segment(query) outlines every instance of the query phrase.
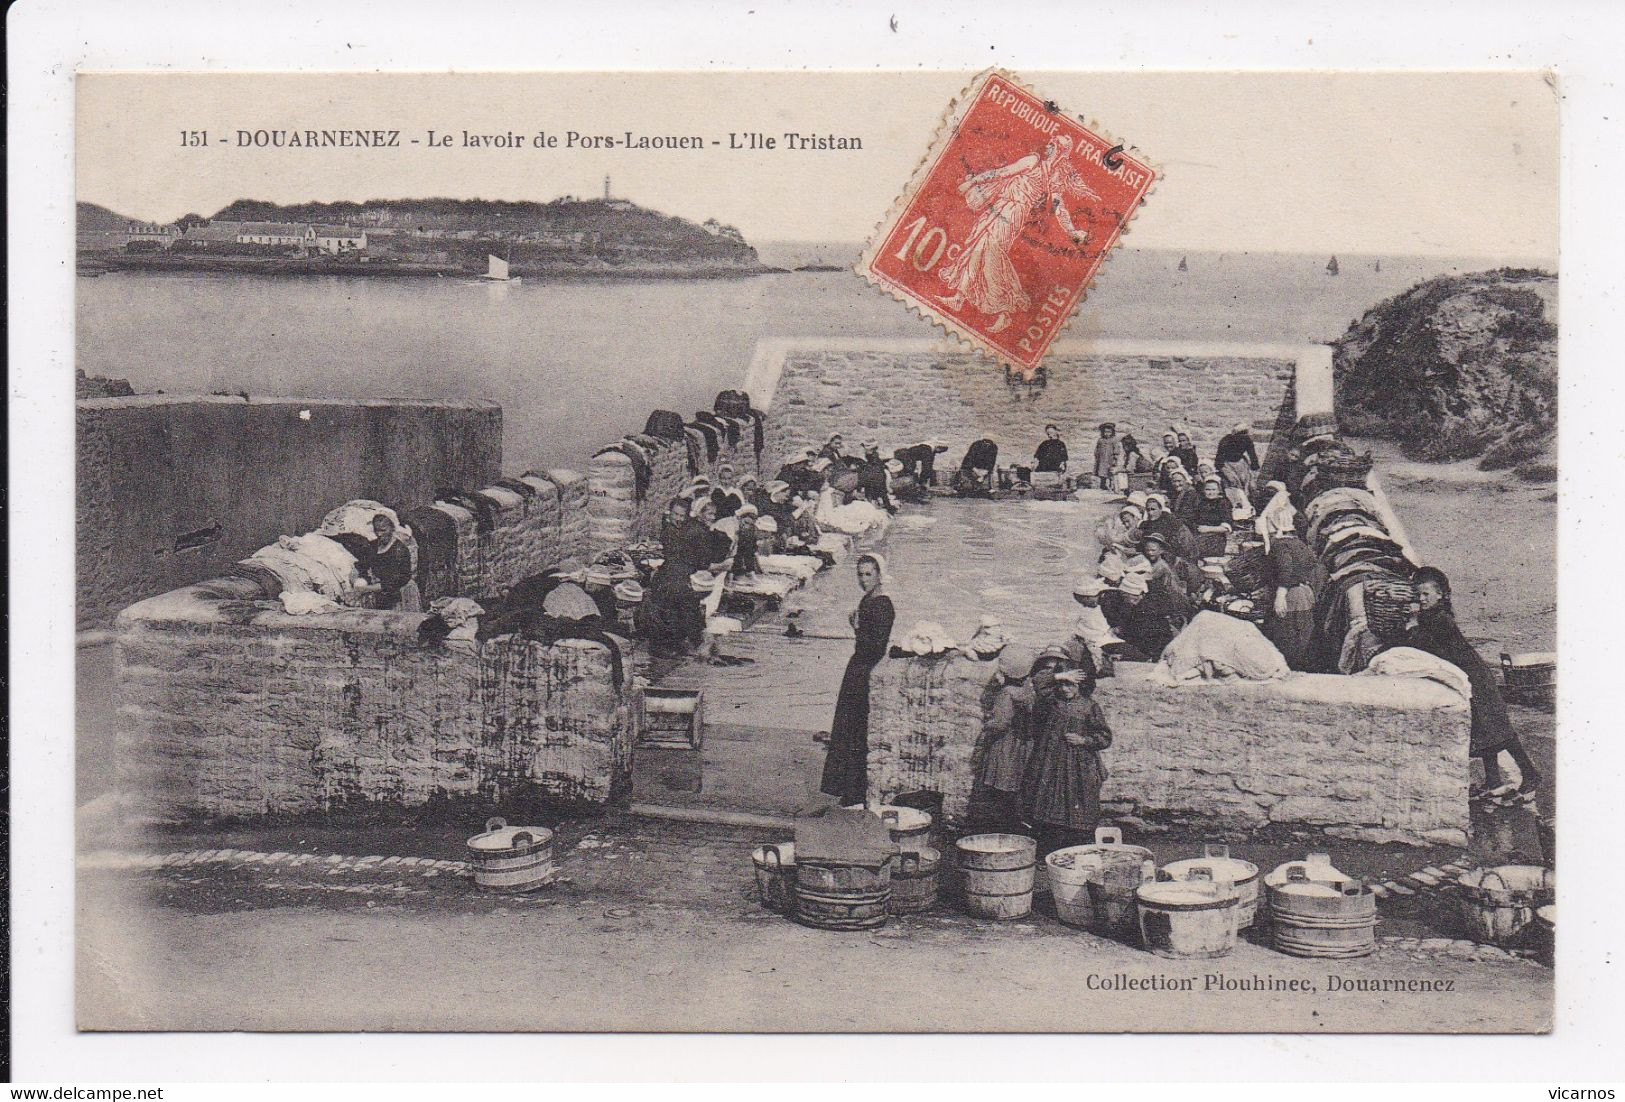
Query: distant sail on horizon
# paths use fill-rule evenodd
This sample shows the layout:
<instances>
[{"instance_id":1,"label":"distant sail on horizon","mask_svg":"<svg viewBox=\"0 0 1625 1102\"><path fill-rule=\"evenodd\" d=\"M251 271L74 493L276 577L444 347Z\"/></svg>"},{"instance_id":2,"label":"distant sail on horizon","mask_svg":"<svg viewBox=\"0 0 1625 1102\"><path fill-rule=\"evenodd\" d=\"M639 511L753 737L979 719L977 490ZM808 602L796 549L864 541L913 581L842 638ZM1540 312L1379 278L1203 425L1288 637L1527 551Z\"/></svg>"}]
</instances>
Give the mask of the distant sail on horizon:
<instances>
[{"instance_id":1,"label":"distant sail on horizon","mask_svg":"<svg viewBox=\"0 0 1625 1102\"><path fill-rule=\"evenodd\" d=\"M1334 254L1330 259L1326 267L1327 274L1335 276L1339 274L1339 267L1337 259Z\"/></svg>"},{"instance_id":2,"label":"distant sail on horizon","mask_svg":"<svg viewBox=\"0 0 1625 1102\"><path fill-rule=\"evenodd\" d=\"M488 253L488 271L485 278L505 281L510 279L509 261Z\"/></svg>"},{"instance_id":3,"label":"distant sail on horizon","mask_svg":"<svg viewBox=\"0 0 1625 1102\"><path fill-rule=\"evenodd\" d=\"M1183 272L1188 271L1187 258L1183 255L1178 265L1178 271Z\"/></svg>"},{"instance_id":4,"label":"distant sail on horizon","mask_svg":"<svg viewBox=\"0 0 1625 1102\"><path fill-rule=\"evenodd\" d=\"M1379 272L1381 271L1381 264L1380 258L1375 261L1374 267L1374 271Z\"/></svg>"}]
</instances>

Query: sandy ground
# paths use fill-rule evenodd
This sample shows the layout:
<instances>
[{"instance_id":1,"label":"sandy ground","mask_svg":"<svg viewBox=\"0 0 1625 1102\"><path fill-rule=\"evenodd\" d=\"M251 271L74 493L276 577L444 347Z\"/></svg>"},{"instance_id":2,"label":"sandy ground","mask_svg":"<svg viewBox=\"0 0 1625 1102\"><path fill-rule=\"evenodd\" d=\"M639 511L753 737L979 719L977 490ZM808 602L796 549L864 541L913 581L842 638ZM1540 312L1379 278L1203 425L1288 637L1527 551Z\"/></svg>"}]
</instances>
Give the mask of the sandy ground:
<instances>
[{"instance_id":1,"label":"sandy ground","mask_svg":"<svg viewBox=\"0 0 1625 1102\"><path fill-rule=\"evenodd\" d=\"M1452 580L1453 600L1465 632L1484 653L1556 650L1556 590L1557 492L1555 483L1527 483L1507 471L1478 471L1475 461L1435 464L1406 461L1388 441L1361 441L1359 447L1373 449L1383 486L1418 552L1428 564L1441 567Z\"/></svg>"},{"instance_id":2,"label":"sandy ground","mask_svg":"<svg viewBox=\"0 0 1625 1102\"><path fill-rule=\"evenodd\" d=\"M91 974L106 963L116 975L81 1006L80 1028L220 1030L336 1029L340 1030L797 1031L1059 1031L1528 1032L1549 1029L1552 976L1538 965L1382 956L1348 964L1294 960L1248 944L1221 963L1163 961L1126 946L1091 947L1013 927L970 931L934 929L922 922L899 923L870 934L829 934L773 918L753 922L652 904L624 917L599 908L543 905L526 910L502 906L483 914L424 914L379 907L338 913L291 908L258 913L250 923L228 915L171 916L172 940L134 955L99 940L85 947ZM1447 994L1328 993L1329 977L1441 980L1452 988ZM1121 973L1139 979L1197 977L1196 992L1101 992L1088 988ZM1214 992L1201 986L1208 973L1236 982L1261 977L1309 981L1310 992Z\"/></svg>"},{"instance_id":3,"label":"sandy ground","mask_svg":"<svg viewBox=\"0 0 1625 1102\"><path fill-rule=\"evenodd\" d=\"M192 1029L764 1030L1243 1031L1538 1031L1548 1028L1552 975L1545 966L1458 941L1385 940L1374 956L1343 962L1293 959L1272 951L1251 934L1221 961L1173 961L1056 922L1042 897L1033 916L1004 924L970 919L948 898L927 914L895 919L880 931L836 933L803 928L761 907L744 855L755 836L747 832L625 819L559 831L560 880L533 895L483 894L462 877L379 866L252 866L219 862L140 873L88 870L81 878L81 1028ZM1400 982L1413 989L1372 990L1371 981Z\"/></svg>"}]
</instances>

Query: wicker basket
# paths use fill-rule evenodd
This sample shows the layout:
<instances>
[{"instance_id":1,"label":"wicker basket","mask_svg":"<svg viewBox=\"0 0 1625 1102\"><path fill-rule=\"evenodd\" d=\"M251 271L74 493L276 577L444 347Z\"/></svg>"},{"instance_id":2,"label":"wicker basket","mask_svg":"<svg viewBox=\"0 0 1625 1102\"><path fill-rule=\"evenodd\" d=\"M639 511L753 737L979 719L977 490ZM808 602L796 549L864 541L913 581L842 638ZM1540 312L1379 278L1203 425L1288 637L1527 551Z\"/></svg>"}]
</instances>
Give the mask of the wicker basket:
<instances>
[{"instance_id":1,"label":"wicker basket","mask_svg":"<svg viewBox=\"0 0 1625 1102\"><path fill-rule=\"evenodd\" d=\"M1319 463L1311 467L1316 494L1335 487L1366 488L1373 465L1371 454L1355 455L1351 452L1346 454L1324 455Z\"/></svg>"},{"instance_id":2,"label":"wicker basket","mask_svg":"<svg viewBox=\"0 0 1625 1102\"><path fill-rule=\"evenodd\" d=\"M1307 414L1299 418L1296 428L1296 438L1301 441L1337 433L1338 425L1335 413L1329 411Z\"/></svg>"},{"instance_id":3,"label":"wicker basket","mask_svg":"<svg viewBox=\"0 0 1625 1102\"><path fill-rule=\"evenodd\" d=\"M1402 633L1409 618L1411 605L1416 601L1416 587L1407 580L1391 577L1367 581L1364 588L1364 602L1368 626L1379 639L1395 638Z\"/></svg>"}]
</instances>

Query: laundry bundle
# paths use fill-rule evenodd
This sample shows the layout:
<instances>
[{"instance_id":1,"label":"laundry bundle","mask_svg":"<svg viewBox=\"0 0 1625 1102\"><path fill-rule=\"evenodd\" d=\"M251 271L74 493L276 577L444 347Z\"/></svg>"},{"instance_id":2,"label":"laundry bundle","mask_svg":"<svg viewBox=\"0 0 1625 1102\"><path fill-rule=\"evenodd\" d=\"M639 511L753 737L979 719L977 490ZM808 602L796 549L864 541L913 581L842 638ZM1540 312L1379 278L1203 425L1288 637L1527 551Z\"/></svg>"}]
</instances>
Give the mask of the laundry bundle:
<instances>
[{"instance_id":1,"label":"laundry bundle","mask_svg":"<svg viewBox=\"0 0 1625 1102\"><path fill-rule=\"evenodd\" d=\"M787 575L774 573L749 573L730 577L727 584L728 591L736 594L781 599L798 586L796 579Z\"/></svg>"},{"instance_id":2,"label":"laundry bundle","mask_svg":"<svg viewBox=\"0 0 1625 1102\"><path fill-rule=\"evenodd\" d=\"M430 615L419 628L420 638L429 637L472 642L476 637L480 618L486 610L478 603L468 597L437 598L430 606Z\"/></svg>"},{"instance_id":3,"label":"laundry bundle","mask_svg":"<svg viewBox=\"0 0 1625 1102\"><path fill-rule=\"evenodd\" d=\"M1011 640L1001 621L997 617L983 616L976 631L961 649L968 655L981 660L993 659Z\"/></svg>"},{"instance_id":4,"label":"laundry bundle","mask_svg":"<svg viewBox=\"0 0 1625 1102\"><path fill-rule=\"evenodd\" d=\"M915 624L899 646L901 650L913 655L923 657L944 655L954 650L956 644L941 624L933 621L920 621Z\"/></svg>"},{"instance_id":5,"label":"laundry bundle","mask_svg":"<svg viewBox=\"0 0 1625 1102\"><path fill-rule=\"evenodd\" d=\"M290 615L305 615L340 611L341 606L331 599L319 593L307 590L286 589L281 593L279 599L284 611Z\"/></svg>"},{"instance_id":6,"label":"laundry bundle","mask_svg":"<svg viewBox=\"0 0 1625 1102\"><path fill-rule=\"evenodd\" d=\"M1305 494L1333 488L1365 488L1373 465L1371 453L1357 454L1342 441L1334 441L1305 454L1302 460L1306 471L1302 487Z\"/></svg>"},{"instance_id":7,"label":"laundry bundle","mask_svg":"<svg viewBox=\"0 0 1625 1102\"><path fill-rule=\"evenodd\" d=\"M670 443L682 442L685 437L683 419L679 413L668 410L656 410L651 412L645 423L644 434L665 440Z\"/></svg>"},{"instance_id":8,"label":"laundry bundle","mask_svg":"<svg viewBox=\"0 0 1625 1102\"><path fill-rule=\"evenodd\" d=\"M1268 680L1288 677L1291 671L1284 657L1253 623L1237 617L1203 610L1164 649L1159 666L1166 676L1177 682L1234 678L1252 680Z\"/></svg>"},{"instance_id":9,"label":"laundry bundle","mask_svg":"<svg viewBox=\"0 0 1625 1102\"><path fill-rule=\"evenodd\" d=\"M800 555L775 554L758 556L758 565L763 573L786 575L802 583L812 580L822 566L822 561L814 556Z\"/></svg>"},{"instance_id":10,"label":"laundry bundle","mask_svg":"<svg viewBox=\"0 0 1625 1102\"><path fill-rule=\"evenodd\" d=\"M346 533L362 536L370 540L374 538L373 521L376 516L383 515L395 526L400 527L400 519L395 511L378 502L367 499L355 499L335 508L325 515L315 532L330 537Z\"/></svg>"},{"instance_id":11,"label":"laundry bundle","mask_svg":"<svg viewBox=\"0 0 1625 1102\"><path fill-rule=\"evenodd\" d=\"M241 562L273 573L281 581L283 591L291 590L312 592L342 604L353 598L357 578L355 557L338 542L331 538L314 532L301 536L283 536L274 544L262 548Z\"/></svg>"},{"instance_id":12,"label":"laundry bundle","mask_svg":"<svg viewBox=\"0 0 1625 1102\"><path fill-rule=\"evenodd\" d=\"M1458 695L1465 704L1471 701L1472 687L1467 675L1458 667L1430 653L1412 647L1393 647L1375 656L1364 670L1359 672L1361 676L1388 676L1421 678L1442 685Z\"/></svg>"}]
</instances>

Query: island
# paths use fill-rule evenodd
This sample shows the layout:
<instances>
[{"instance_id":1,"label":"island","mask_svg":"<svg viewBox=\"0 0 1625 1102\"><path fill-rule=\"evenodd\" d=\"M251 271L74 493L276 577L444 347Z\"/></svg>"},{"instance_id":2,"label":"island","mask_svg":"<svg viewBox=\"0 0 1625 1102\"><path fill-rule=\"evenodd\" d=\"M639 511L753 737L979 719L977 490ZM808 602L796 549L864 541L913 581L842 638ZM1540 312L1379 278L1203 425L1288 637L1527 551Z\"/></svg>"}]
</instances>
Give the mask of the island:
<instances>
[{"instance_id":1,"label":"island","mask_svg":"<svg viewBox=\"0 0 1625 1102\"><path fill-rule=\"evenodd\" d=\"M436 198L282 205L251 199L238 199L209 217L191 213L171 223L141 222L89 202L78 203L77 257L80 274L94 275L106 271L206 271L263 275L456 276L505 281L529 276L599 278L713 278L776 273L735 228L710 218L701 224L643 208L626 199L611 197L607 179L603 198L564 196L547 202Z\"/></svg>"}]
</instances>

